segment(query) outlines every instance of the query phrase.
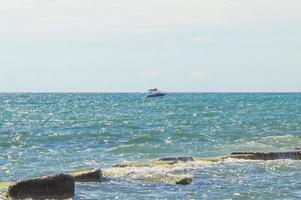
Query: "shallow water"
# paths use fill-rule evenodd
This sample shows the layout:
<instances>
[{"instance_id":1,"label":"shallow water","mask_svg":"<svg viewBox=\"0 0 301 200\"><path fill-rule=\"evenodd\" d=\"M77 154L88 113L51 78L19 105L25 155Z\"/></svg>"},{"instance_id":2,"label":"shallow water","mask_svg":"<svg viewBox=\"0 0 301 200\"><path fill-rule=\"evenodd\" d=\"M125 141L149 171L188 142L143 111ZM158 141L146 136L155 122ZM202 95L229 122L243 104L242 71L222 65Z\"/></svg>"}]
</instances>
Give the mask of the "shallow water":
<instances>
[{"instance_id":1,"label":"shallow water","mask_svg":"<svg viewBox=\"0 0 301 200\"><path fill-rule=\"evenodd\" d=\"M163 98L146 99L143 94L97 94L93 93L81 94L22 94L0 94L0 181L7 181L84 168L96 167L105 168L117 163L128 161L146 161L166 156L193 156L202 157L223 156L235 151L281 151L301 146L301 94L169 94ZM130 178L119 178L100 183L85 183L77 184L75 199L110 199L114 198L139 199L295 199L301 198L301 161L281 160L264 162L260 161L248 161L228 160L223 162L213 163L205 163L197 166L183 165L180 171L193 177L192 185L184 186L160 183L151 183Z\"/></svg>"}]
</instances>

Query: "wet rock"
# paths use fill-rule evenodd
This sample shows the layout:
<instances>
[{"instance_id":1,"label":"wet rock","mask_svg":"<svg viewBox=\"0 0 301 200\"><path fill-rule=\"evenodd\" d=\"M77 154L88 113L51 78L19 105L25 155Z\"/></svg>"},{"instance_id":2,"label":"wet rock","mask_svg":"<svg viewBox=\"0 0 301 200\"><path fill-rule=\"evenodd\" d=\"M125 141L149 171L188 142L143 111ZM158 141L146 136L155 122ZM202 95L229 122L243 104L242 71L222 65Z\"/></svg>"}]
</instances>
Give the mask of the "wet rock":
<instances>
[{"instance_id":1,"label":"wet rock","mask_svg":"<svg viewBox=\"0 0 301 200\"><path fill-rule=\"evenodd\" d=\"M116 164L111 167L117 168L120 168L131 167L131 164L129 163L118 163L120 164Z\"/></svg>"},{"instance_id":2,"label":"wet rock","mask_svg":"<svg viewBox=\"0 0 301 200\"><path fill-rule=\"evenodd\" d=\"M192 183L192 179L193 178L185 177L184 178L176 182L176 184L187 185L191 183Z\"/></svg>"},{"instance_id":3,"label":"wet rock","mask_svg":"<svg viewBox=\"0 0 301 200\"><path fill-rule=\"evenodd\" d=\"M251 160L258 160L258 159L255 154L249 153L243 153L235 154L231 153L231 156L228 156L228 158L242 159Z\"/></svg>"},{"instance_id":4,"label":"wet rock","mask_svg":"<svg viewBox=\"0 0 301 200\"><path fill-rule=\"evenodd\" d=\"M235 152L231 153L231 158L243 159L260 160L268 160L285 159L289 159L300 160L301 158L301 152L299 151L289 151L287 152Z\"/></svg>"},{"instance_id":5,"label":"wet rock","mask_svg":"<svg viewBox=\"0 0 301 200\"><path fill-rule=\"evenodd\" d=\"M115 168L119 168L132 167L147 167L151 165L144 163L140 163L134 162L132 163L122 163L116 164L111 167Z\"/></svg>"},{"instance_id":6,"label":"wet rock","mask_svg":"<svg viewBox=\"0 0 301 200\"><path fill-rule=\"evenodd\" d=\"M165 158L161 158L157 160L160 161L166 161L174 163L181 162L190 162L195 160L191 157L167 157Z\"/></svg>"},{"instance_id":7,"label":"wet rock","mask_svg":"<svg viewBox=\"0 0 301 200\"><path fill-rule=\"evenodd\" d=\"M56 174L58 175L47 176L25 180L20 181L13 184L9 186L7 195L12 198L22 199L27 198L41 199L50 198L52 199L57 198L72 198L74 195L74 186L75 186L73 177L69 175L61 174Z\"/></svg>"},{"instance_id":8,"label":"wet rock","mask_svg":"<svg viewBox=\"0 0 301 200\"><path fill-rule=\"evenodd\" d=\"M85 170L71 173L71 176L74 178L75 182L99 182L101 181L103 177L101 169L94 169L90 170Z\"/></svg>"}]
</instances>

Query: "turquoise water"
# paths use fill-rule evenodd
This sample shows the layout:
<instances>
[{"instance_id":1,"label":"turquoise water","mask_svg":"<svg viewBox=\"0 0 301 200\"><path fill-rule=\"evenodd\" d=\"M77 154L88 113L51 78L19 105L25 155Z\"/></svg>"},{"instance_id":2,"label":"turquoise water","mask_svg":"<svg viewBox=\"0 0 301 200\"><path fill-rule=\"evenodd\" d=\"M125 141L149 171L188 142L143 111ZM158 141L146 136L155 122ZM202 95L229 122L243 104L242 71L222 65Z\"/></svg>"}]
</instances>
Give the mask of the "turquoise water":
<instances>
[{"instance_id":1,"label":"turquoise water","mask_svg":"<svg viewBox=\"0 0 301 200\"><path fill-rule=\"evenodd\" d=\"M78 94L61 94L57 93L41 94L3 94L0 97L0 181L8 181L60 172L66 172L78 169L96 167L105 168L124 161L144 161L169 156L188 156L207 157L227 155L234 151L279 151L301 146L301 94L204 94L200 93L188 94L169 94L163 98L146 99L143 94L100 94L96 93ZM75 199L217 199L301 199L301 162L292 160L256 161L227 160L222 162L205 164L197 166L183 166L182 171L194 178L192 184L184 186L160 183L153 183L126 178L114 179L99 183L86 183L77 184Z\"/></svg>"}]
</instances>

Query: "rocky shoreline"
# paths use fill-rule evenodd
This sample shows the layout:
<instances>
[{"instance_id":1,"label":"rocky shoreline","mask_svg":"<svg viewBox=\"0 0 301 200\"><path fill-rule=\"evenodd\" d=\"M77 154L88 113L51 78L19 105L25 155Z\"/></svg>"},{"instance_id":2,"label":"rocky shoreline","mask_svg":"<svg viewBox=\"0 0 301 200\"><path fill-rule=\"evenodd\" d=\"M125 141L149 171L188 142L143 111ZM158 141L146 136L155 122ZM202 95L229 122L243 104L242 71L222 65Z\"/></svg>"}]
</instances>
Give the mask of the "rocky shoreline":
<instances>
[{"instance_id":1,"label":"rocky shoreline","mask_svg":"<svg viewBox=\"0 0 301 200\"><path fill-rule=\"evenodd\" d=\"M18 181L14 183L0 182L0 189L7 189L2 198L9 199L24 199L28 198L39 199L67 199L73 198L75 190L75 182L100 182L104 180L104 178L110 178L115 170L124 170L115 175L121 177L126 176L126 172L132 169L143 168L150 169L156 167L171 167L181 163L195 162L202 159L190 157L168 157L166 158L162 158L146 163L140 163L136 162L128 163L122 163L114 165L110 168L102 170L100 169L94 169L84 170L63 174L58 174L41 177ZM210 162L222 161L228 159L260 160L268 161L269 160L286 159L301 160L301 148L296 148L290 151L280 152L234 152L227 156L216 158L206 160ZM187 185L192 182L192 177L181 175L164 175L166 176L148 177L144 178L143 181L160 182L174 184Z\"/></svg>"}]
</instances>

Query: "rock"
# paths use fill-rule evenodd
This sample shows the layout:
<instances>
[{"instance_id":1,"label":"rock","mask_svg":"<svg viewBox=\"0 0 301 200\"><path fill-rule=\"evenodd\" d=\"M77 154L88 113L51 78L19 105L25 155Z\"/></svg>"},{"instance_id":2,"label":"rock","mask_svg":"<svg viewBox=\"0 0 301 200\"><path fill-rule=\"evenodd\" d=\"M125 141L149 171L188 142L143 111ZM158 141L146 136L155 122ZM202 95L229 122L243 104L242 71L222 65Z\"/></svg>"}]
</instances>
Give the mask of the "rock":
<instances>
[{"instance_id":1,"label":"rock","mask_svg":"<svg viewBox=\"0 0 301 200\"><path fill-rule=\"evenodd\" d=\"M157 160L160 161L169 161L174 163L181 162L190 162L195 160L191 157L167 157L165 158L161 158Z\"/></svg>"},{"instance_id":2,"label":"rock","mask_svg":"<svg viewBox=\"0 0 301 200\"><path fill-rule=\"evenodd\" d=\"M184 178L176 182L176 184L187 185L191 183L192 183L192 179L193 178L185 177Z\"/></svg>"},{"instance_id":3,"label":"rock","mask_svg":"<svg viewBox=\"0 0 301 200\"><path fill-rule=\"evenodd\" d=\"M4 193L0 193L0 200L5 200L9 199L9 198L6 192L2 192Z\"/></svg>"},{"instance_id":4,"label":"rock","mask_svg":"<svg viewBox=\"0 0 301 200\"><path fill-rule=\"evenodd\" d=\"M69 175L61 174L56 174L58 175L46 176L32 179L24 180L17 182L9 186L8 191L8 196L14 198L22 199L27 198L41 199L46 198L72 198L74 195L75 185L73 177Z\"/></svg>"},{"instance_id":5,"label":"rock","mask_svg":"<svg viewBox=\"0 0 301 200\"><path fill-rule=\"evenodd\" d=\"M119 168L132 167L132 165L128 163L118 163L120 164L116 164L111 167L115 168Z\"/></svg>"},{"instance_id":6,"label":"rock","mask_svg":"<svg viewBox=\"0 0 301 200\"><path fill-rule=\"evenodd\" d=\"M122 163L116 164L111 167L115 168L119 168L132 167L147 167L151 165L149 164L143 163L133 162L131 163Z\"/></svg>"},{"instance_id":7,"label":"rock","mask_svg":"<svg viewBox=\"0 0 301 200\"><path fill-rule=\"evenodd\" d=\"M247 153L244 154L240 153L238 154L231 154L231 156L226 157L229 158L242 159L251 160L258 160L258 159L255 154Z\"/></svg>"},{"instance_id":8,"label":"rock","mask_svg":"<svg viewBox=\"0 0 301 200\"><path fill-rule=\"evenodd\" d=\"M192 178L188 176L179 175L173 174L154 174L150 176L145 176L144 178L142 174L142 177L138 179L141 180L148 182L159 182L169 184L175 184L186 185L191 183L192 182Z\"/></svg>"},{"instance_id":9,"label":"rock","mask_svg":"<svg viewBox=\"0 0 301 200\"><path fill-rule=\"evenodd\" d=\"M289 159L300 160L301 158L301 152L299 151L289 151L285 152L266 152L268 153L262 152L232 152L230 158L242 159L261 160L268 160L285 159Z\"/></svg>"},{"instance_id":10,"label":"rock","mask_svg":"<svg viewBox=\"0 0 301 200\"><path fill-rule=\"evenodd\" d=\"M74 178L75 182L99 182L101 181L103 177L101 169L94 169L90 170L85 170L71 173L70 175Z\"/></svg>"}]
</instances>

